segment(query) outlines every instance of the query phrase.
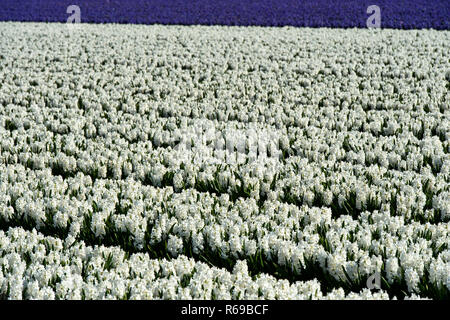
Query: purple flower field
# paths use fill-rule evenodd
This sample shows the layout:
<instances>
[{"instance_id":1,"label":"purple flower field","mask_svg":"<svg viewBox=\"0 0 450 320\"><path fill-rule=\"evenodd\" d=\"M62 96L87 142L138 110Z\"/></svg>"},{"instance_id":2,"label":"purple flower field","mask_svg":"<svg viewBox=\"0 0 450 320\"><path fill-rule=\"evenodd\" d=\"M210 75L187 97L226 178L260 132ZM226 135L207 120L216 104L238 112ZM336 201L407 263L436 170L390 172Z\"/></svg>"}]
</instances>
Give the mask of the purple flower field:
<instances>
[{"instance_id":1,"label":"purple flower field","mask_svg":"<svg viewBox=\"0 0 450 320\"><path fill-rule=\"evenodd\" d=\"M203 0L87 0L1 0L0 5L0 21L65 22L69 15L66 10L69 5L78 5L81 9L82 22L97 23L135 23L142 24L223 25L295 26L300 27L366 27L366 21L370 14L366 12L368 6L375 5L380 7L382 16L381 27L386 28L411 29L449 29L450 5L449 0L412 0L408 1L372 0L342 0L338 1L326 0L287 0L283 1L271 0L227 0L223 1Z\"/></svg>"}]
</instances>

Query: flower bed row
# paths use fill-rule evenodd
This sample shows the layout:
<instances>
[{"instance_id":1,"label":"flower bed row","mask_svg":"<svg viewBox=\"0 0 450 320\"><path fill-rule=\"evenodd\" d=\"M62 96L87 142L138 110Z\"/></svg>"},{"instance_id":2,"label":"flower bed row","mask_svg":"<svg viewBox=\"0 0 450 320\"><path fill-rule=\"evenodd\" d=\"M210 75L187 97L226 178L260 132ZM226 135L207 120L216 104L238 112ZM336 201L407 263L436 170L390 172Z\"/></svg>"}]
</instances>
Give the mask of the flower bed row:
<instances>
[{"instance_id":1,"label":"flower bed row","mask_svg":"<svg viewBox=\"0 0 450 320\"><path fill-rule=\"evenodd\" d=\"M226 1L202 0L191 1L173 0L111 0L107 1L93 0L76 1L72 0L42 0L37 3L32 0L23 0L19 2L12 0L3 0L0 6L0 21L27 21L66 22L72 11L67 12L68 6L79 5L81 13L81 21L93 23L120 23L202 25L283 26L312 27L366 28L366 21L373 12L367 8L376 4L380 9L382 27L389 28L410 29L431 28L444 30L449 28L448 17L450 13L450 7L446 0L435 0L431 2L423 0L396 1L380 0L374 1L362 0L349 0L336 2L331 0L286 0L281 3L275 0L230 0Z\"/></svg>"}]
</instances>

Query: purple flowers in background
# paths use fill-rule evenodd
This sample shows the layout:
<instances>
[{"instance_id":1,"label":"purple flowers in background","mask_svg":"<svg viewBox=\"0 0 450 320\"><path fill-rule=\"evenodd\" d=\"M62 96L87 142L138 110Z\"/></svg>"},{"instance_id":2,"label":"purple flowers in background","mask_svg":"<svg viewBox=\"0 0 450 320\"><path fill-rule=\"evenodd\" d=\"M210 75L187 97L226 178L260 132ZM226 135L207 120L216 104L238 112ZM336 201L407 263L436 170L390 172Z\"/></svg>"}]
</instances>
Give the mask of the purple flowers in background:
<instances>
[{"instance_id":1,"label":"purple flowers in background","mask_svg":"<svg viewBox=\"0 0 450 320\"><path fill-rule=\"evenodd\" d=\"M316 27L360 27L365 28L368 16L366 12L367 6L376 5L380 7L382 19L381 27L386 28L417 29L423 28L444 29L449 29L450 5L450 0L369 0L225 0L0 0L0 21L33 21L66 22L68 16L66 10L69 5L77 5L81 8L82 16L82 22L105 23L176 24L190 25L194 24L213 25L241 25L282 26L286 25Z\"/></svg>"}]
</instances>

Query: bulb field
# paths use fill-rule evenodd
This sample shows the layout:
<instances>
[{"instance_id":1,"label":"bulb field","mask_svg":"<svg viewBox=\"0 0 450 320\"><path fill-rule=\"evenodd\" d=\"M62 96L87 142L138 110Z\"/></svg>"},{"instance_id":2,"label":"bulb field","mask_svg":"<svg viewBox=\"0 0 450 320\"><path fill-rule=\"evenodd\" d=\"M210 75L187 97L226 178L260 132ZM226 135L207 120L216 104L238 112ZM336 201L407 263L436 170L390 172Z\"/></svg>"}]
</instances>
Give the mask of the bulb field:
<instances>
[{"instance_id":1,"label":"bulb field","mask_svg":"<svg viewBox=\"0 0 450 320\"><path fill-rule=\"evenodd\" d=\"M275 27L126 25L0 22L0 299L450 299L450 60L450 30L350 29ZM378 276L380 288L369 288L372 276Z\"/></svg>"}]
</instances>

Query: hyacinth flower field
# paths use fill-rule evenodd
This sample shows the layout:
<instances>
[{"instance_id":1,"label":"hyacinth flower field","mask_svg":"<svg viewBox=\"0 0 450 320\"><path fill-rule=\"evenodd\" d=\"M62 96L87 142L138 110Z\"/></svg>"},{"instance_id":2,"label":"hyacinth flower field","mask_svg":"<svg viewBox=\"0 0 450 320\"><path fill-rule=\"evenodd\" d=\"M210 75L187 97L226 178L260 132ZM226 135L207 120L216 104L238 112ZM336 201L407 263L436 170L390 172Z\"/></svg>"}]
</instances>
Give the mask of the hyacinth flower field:
<instances>
[{"instance_id":1,"label":"hyacinth flower field","mask_svg":"<svg viewBox=\"0 0 450 320\"><path fill-rule=\"evenodd\" d=\"M66 25L68 3L58 12L60 4L49 0L21 12L10 0L0 4L0 136L0 299L327 299L450 299L450 33L446 17L435 12L449 12L443 1L432 10L422 1L416 1L428 15L416 16L398 4L392 8L387 28L365 28L366 10L362 8L362 23L349 28L350 19L322 25L307 25L312 21L333 21L329 16L304 14L297 24L289 23L289 4L272 18L264 13L257 23L247 20L249 10L245 9L238 23L219 23L228 16L205 15L207 4L193 15L165 14L127 21L126 7L114 7L122 2L86 2L92 7L103 6L111 11L85 10L89 23ZM145 3L157 6L158 1L136 1L131 13ZM403 12L403 28L394 12ZM354 1L343 1L350 12ZM121 21L113 14L124 12ZM317 1L324 9L326 1Z\"/></svg>"}]
</instances>

